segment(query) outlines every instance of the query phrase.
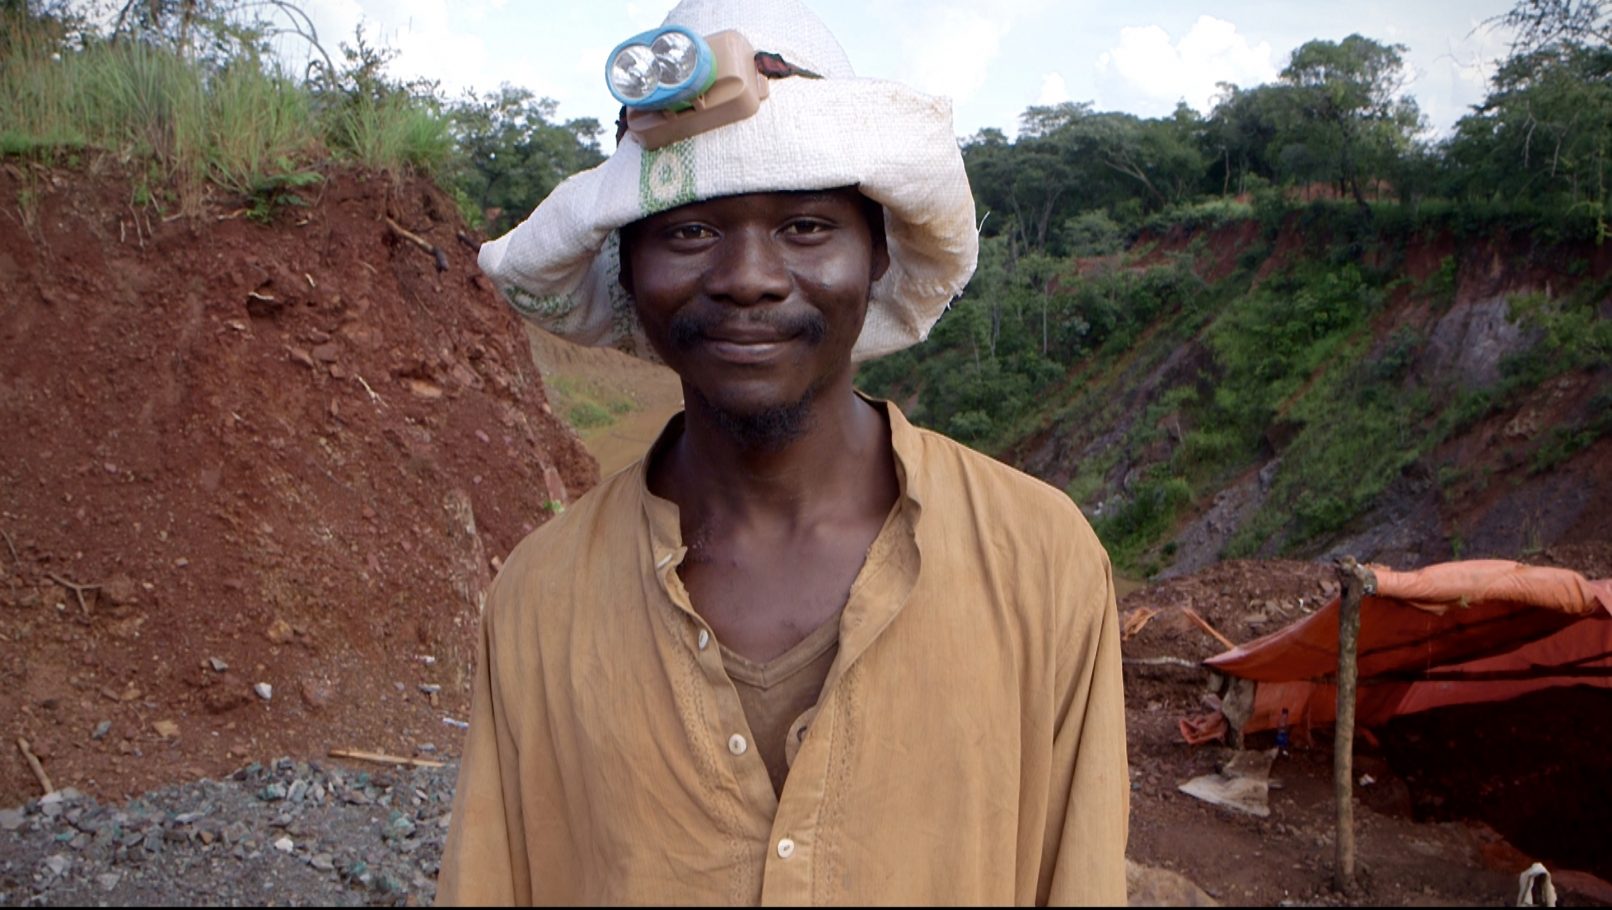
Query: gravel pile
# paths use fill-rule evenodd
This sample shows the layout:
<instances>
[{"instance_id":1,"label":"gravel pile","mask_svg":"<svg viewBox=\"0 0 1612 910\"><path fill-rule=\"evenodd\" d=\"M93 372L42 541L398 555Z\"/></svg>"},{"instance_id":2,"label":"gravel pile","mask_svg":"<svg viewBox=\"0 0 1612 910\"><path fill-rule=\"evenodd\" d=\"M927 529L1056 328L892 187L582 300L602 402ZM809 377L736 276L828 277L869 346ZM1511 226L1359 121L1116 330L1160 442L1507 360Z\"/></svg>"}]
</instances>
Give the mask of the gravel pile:
<instances>
[{"instance_id":1,"label":"gravel pile","mask_svg":"<svg viewBox=\"0 0 1612 910\"><path fill-rule=\"evenodd\" d=\"M269 765L251 764L222 781L206 780L153 791L122 806L103 805L68 788L16 809L0 809L0 906L92 905L347 905L424 906L435 900L436 876L449 821L456 765L436 769L355 771L281 758Z\"/></svg>"}]
</instances>

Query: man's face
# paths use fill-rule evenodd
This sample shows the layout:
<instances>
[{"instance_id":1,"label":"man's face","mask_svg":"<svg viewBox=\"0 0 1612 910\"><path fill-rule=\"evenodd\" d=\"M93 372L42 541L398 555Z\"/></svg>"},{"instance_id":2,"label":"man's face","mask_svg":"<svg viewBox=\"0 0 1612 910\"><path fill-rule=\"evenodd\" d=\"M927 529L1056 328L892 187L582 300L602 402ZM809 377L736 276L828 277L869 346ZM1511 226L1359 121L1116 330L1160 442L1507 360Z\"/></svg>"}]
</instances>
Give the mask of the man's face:
<instances>
[{"instance_id":1,"label":"man's face","mask_svg":"<svg viewBox=\"0 0 1612 910\"><path fill-rule=\"evenodd\" d=\"M655 350L693 392L721 413L742 419L797 405L850 370L850 353L862 329L871 285L889 265L881 225L870 224L868 210L878 211L852 187L820 192L748 194L693 203L643 219L623 230L622 284L634 297L637 313Z\"/></svg>"}]
</instances>

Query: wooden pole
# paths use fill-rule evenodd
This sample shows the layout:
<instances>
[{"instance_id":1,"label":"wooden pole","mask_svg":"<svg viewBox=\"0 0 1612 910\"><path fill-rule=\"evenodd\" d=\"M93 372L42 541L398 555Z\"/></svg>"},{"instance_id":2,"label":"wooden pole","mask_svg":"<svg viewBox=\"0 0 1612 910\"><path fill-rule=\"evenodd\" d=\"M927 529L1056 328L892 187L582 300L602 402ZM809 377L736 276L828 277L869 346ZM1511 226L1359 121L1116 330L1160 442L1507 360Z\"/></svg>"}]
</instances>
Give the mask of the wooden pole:
<instances>
[{"instance_id":1,"label":"wooden pole","mask_svg":"<svg viewBox=\"0 0 1612 910\"><path fill-rule=\"evenodd\" d=\"M19 736L16 741L19 750L24 757L30 769L46 795L52 793L55 789L39 760L33 752L27 740Z\"/></svg>"},{"instance_id":2,"label":"wooden pole","mask_svg":"<svg viewBox=\"0 0 1612 910\"><path fill-rule=\"evenodd\" d=\"M1236 647L1236 643L1217 630L1196 611L1189 607L1181 607L1180 612L1197 625L1227 649L1232 649Z\"/></svg>"},{"instance_id":3,"label":"wooden pole","mask_svg":"<svg viewBox=\"0 0 1612 910\"><path fill-rule=\"evenodd\" d=\"M403 765L422 768L437 768L446 767L444 762L426 759L412 758L382 753L358 750L338 749L330 749L327 754L332 757L391 765Z\"/></svg>"},{"instance_id":4,"label":"wooden pole","mask_svg":"<svg viewBox=\"0 0 1612 910\"><path fill-rule=\"evenodd\" d=\"M1355 893L1356 856L1352 806L1352 757L1355 727L1358 669L1357 662L1361 596L1375 592L1376 580L1373 574L1352 557L1345 556L1336 561L1341 590L1339 619L1337 695L1334 752L1334 777L1337 821L1336 842L1335 887L1346 896Z\"/></svg>"}]
</instances>

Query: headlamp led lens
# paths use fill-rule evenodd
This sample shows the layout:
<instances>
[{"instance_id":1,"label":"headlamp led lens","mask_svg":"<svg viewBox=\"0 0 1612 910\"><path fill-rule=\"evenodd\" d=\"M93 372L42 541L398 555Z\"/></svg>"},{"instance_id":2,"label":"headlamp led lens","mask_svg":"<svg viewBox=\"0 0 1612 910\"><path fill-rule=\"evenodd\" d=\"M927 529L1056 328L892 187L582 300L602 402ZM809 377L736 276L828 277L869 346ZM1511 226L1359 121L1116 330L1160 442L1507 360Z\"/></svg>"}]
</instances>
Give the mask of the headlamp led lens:
<instances>
[{"instance_id":1,"label":"headlamp led lens","mask_svg":"<svg viewBox=\"0 0 1612 910\"><path fill-rule=\"evenodd\" d=\"M650 95L659 86L661 69L656 56L649 47L640 44L624 47L615 56L611 66L609 79L612 90L625 104L640 101Z\"/></svg>"},{"instance_id":2,"label":"headlamp led lens","mask_svg":"<svg viewBox=\"0 0 1612 910\"><path fill-rule=\"evenodd\" d=\"M619 45L612 53L607 70L607 82L613 95L630 108L658 110L686 107L712 84L716 76L715 60L710 48L702 38L679 26L668 27L640 34Z\"/></svg>"},{"instance_id":3,"label":"headlamp led lens","mask_svg":"<svg viewBox=\"0 0 1612 910\"><path fill-rule=\"evenodd\" d=\"M698 63L698 49L689 37L679 32L668 32L657 38L650 47L656 64L660 83L669 86L676 86L686 82L693 76Z\"/></svg>"}]
</instances>

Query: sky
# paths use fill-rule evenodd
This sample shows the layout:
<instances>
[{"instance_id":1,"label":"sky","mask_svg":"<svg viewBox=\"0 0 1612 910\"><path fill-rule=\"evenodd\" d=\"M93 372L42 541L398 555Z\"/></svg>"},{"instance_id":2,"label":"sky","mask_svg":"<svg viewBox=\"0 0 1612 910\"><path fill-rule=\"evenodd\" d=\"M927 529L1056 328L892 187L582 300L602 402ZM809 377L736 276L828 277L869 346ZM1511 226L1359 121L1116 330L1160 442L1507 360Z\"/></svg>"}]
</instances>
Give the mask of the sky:
<instances>
[{"instance_id":1,"label":"sky","mask_svg":"<svg viewBox=\"0 0 1612 910\"><path fill-rule=\"evenodd\" d=\"M1506 35L1482 23L1509 8L1513 0L1255 0L1096 2L1089 0L807 0L845 49L858 75L897 80L953 101L955 129L961 138L991 126L1015 136L1019 114L1028 106L1073 101L1149 117L1169 114L1180 100L1207 115L1221 81L1248 87L1274 80L1294 49L1310 39L1340 40L1355 32L1384 43L1403 44L1410 77L1405 91L1417 99L1433 137L1447 134L1456 120L1483 98L1496 61L1505 51ZM301 0L331 55L362 21L367 39L397 50L392 75L433 79L452 97L468 89L482 94L508 82L557 101L559 118L591 117L610 125L618 109L603 83L605 57L619 41L660 24L672 3L661 0Z\"/></svg>"}]
</instances>

